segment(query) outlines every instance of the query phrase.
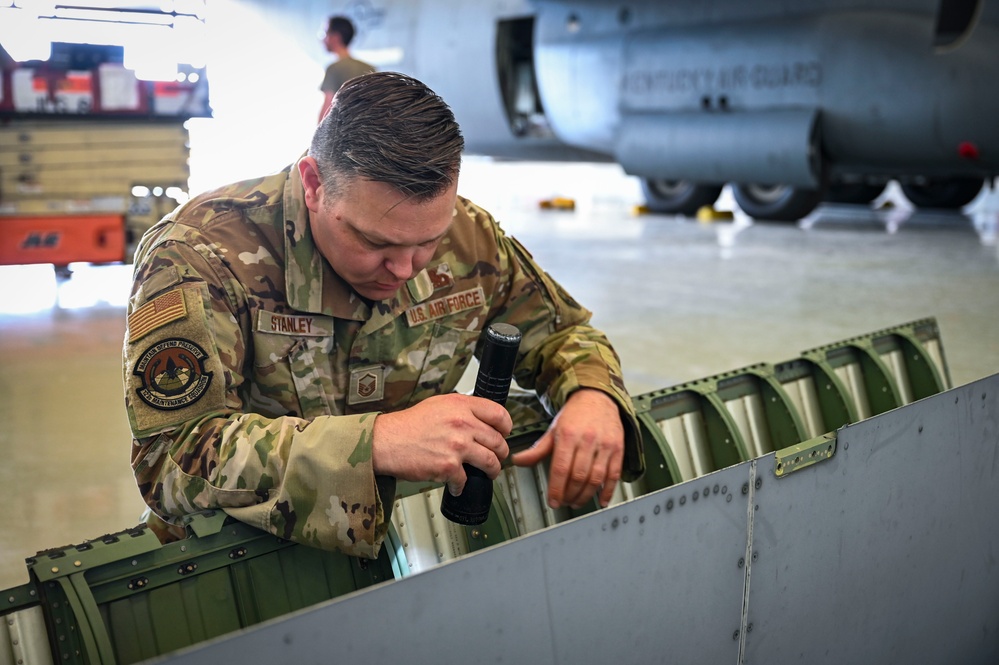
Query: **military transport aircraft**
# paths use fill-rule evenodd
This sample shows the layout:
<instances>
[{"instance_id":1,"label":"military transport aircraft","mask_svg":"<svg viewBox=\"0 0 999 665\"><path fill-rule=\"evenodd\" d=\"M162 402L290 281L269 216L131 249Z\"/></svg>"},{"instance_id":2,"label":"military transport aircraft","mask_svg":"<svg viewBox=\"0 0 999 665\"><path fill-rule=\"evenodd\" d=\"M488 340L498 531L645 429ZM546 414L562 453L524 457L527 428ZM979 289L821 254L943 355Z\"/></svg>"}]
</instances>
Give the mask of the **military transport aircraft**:
<instances>
[{"instance_id":1,"label":"military transport aircraft","mask_svg":"<svg viewBox=\"0 0 999 665\"><path fill-rule=\"evenodd\" d=\"M970 202L999 171L999 12L999 4L982 0L773 0L629 1L493 0L462 4L438 0L353 0L327 8L351 16L359 27L353 53L372 56L379 68L403 71L424 80L452 105L465 133L470 152L510 158L611 160L641 179L649 205L654 211L689 214L715 201L725 183L731 183L736 203L751 217L797 221L824 201L870 203L889 180L896 179L914 206L958 209ZM281 3L281 13L312 10L309 39L316 20L312 3Z\"/></svg>"}]
</instances>

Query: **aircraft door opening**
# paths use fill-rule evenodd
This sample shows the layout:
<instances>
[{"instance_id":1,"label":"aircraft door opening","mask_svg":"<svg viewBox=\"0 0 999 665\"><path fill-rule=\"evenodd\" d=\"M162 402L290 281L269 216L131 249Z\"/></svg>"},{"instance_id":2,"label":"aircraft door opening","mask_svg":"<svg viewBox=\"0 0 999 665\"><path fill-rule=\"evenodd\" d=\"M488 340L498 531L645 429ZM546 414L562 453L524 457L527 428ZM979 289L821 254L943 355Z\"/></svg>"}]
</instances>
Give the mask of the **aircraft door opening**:
<instances>
[{"instance_id":1,"label":"aircraft door opening","mask_svg":"<svg viewBox=\"0 0 999 665\"><path fill-rule=\"evenodd\" d=\"M504 110L512 133L518 137L553 137L538 91L534 57L534 16L500 20L497 24L496 53L497 78L503 100Z\"/></svg>"}]
</instances>

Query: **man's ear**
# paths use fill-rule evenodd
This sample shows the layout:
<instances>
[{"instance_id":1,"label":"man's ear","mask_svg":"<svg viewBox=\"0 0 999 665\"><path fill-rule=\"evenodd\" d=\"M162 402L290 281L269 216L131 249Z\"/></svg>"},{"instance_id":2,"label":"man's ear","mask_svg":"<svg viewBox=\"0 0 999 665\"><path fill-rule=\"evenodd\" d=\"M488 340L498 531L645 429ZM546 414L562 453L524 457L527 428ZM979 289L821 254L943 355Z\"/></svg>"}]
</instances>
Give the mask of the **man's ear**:
<instances>
[{"instance_id":1,"label":"man's ear","mask_svg":"<svg viewBox=\"0 0 999 665\"><path fill-rule=\"evenodd\" d=\"M306 206L313 212L317 212L320 208L322 193L322 184L317 165L315 159L309 156L305 156L296 164L304 187L305 199Z\"/></svg>"}]
</instances>

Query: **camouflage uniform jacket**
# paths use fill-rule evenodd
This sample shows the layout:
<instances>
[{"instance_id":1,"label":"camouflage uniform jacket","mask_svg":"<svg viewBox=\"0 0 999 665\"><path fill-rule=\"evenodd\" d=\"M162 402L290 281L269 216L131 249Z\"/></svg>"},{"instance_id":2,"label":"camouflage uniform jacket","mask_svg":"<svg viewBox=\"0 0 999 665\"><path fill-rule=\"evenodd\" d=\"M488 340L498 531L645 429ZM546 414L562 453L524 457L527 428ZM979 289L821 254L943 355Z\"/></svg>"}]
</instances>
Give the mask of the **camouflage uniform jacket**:
<instances>
[{"instance_id":1,"label":"camouflage uniform jacket","mask_svg":"<svg viewBox=\"0 0 999 665\"><path fill-rule=\"evenodd\" d=\"M612 396L624 411L627 436L624 477L632 480L643 471L642 453L631 399L625 391L618 358L603 335L588 325L590 313L574 302L486 212L463 198L457 200L454 223L429 265L391 299L367 305L336 274L313 246L301 181L296 168L241 183L195 197L145 233L136 255L123 358L126 409L134 437L131 459L140 492L153 511L169 522L189 513L220 508L240 520L292 541L374 558L388 529L388 516L395 492L393 479L376 478L372 464L372 432L376 413L403 409L431 396L453 391L474 353L480 333L492 321L512 322L524 334L515 375L519 386L534 390L552 413L580 386L599 388Z\"/></svg>"}]
</instances>

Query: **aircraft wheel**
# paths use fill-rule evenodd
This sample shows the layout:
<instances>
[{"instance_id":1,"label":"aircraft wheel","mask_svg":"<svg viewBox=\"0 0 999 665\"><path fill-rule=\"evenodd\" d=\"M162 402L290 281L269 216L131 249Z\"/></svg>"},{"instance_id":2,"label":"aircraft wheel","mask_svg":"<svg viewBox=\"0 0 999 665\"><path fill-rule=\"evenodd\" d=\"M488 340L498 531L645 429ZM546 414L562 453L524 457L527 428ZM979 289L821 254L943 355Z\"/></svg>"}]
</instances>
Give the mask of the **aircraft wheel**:
<instances>
[{"instance_id":1,"label":"aircraft wheel","mask_svg":"<svg viewBox=\"0 0 999 665\"><path fill-rule=\"evenodd\" d=\"M808 190L795 188L785 185L738 184L732 186L734 198L743 212L756 219L779 221L796 221L806 216L816 208L822 199L822 192L818 190Z\"/></svg>"},{"instance_id":2,"label":"aircraft wheel","mask_svg":"<svg viewBox=\"0 0 999 665\"><path fill-rule=\"evenodd\" d=\"M672 214L681 214L687 216L694 216L701 207L713 205L722 191L722 185L702 185L686 180L652 179L642 179L641 184L648 208L654 212Z\"/></svg>"},{"instance_id":3,"label":"aircraft wheel","mask_svg":"<svg viewBox=\"0 0 999 665\"><path fill-rule=\"evenodd\" d=\"M974 200L982 188L985 180L978 178L951 178L930 180L921 184L905 184L901 187L904 194L913 205L920 208L960 209Z\"/></svg>"},{"instance_id":4,"label":"aircraft wheel","mask_svg":"<svg viewBox=\"0 0 999 665\"><path fill-rule=\"evenodd\" d=\"M837 183L829 186L828 190L824 198L825 202L852 204L868 204L875 200L884 190L885 184L852 183Z\"/></svg>"}]
</instances>

